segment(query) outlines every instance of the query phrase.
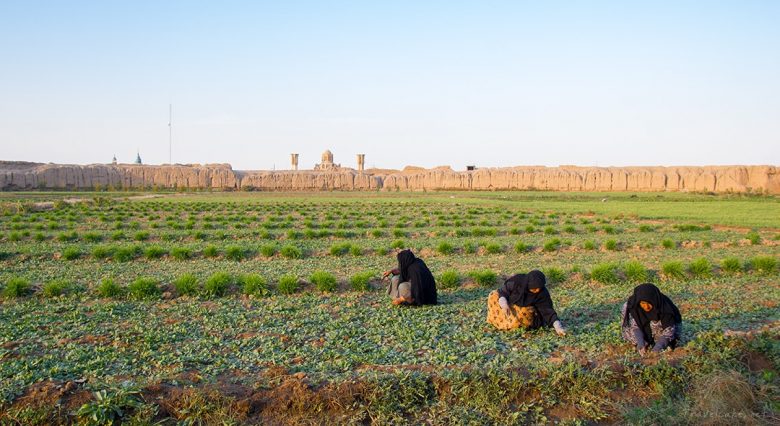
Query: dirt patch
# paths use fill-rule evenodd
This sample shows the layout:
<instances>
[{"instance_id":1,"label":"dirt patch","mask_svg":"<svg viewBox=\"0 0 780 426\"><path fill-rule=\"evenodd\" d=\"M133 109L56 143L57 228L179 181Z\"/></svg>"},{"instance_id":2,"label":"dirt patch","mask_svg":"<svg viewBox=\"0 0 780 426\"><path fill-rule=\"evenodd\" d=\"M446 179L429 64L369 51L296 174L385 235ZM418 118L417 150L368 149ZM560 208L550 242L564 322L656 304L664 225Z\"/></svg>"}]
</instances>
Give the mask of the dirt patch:
<instances>
[{"instance_id":1,"label":"dirt patch","mask_svg":"<svg viewBox=\"0 0 780 426\"><path fill-rule=\"evenodd\" d=\"M93 335L89 334L77 338L69 339L62 339L58 341L58 345L62 346L66 345L70 343L81 344L88 344L96 346L102 346L110 344L113 340L107 336L101 335Z\"/></svg>"},{"instance_id":2,"label":"dirt patch","mask_svg":"<svg viewBox=\"0 0 780 426\"><path fill-rule=\"evenodd\" d=\"M67 413L74 411L92 399L92 393L81 386L81 384L73 381L64 382L44 381L35 384L28 388L24 394L15 400L10 409L16 408L29 407L33 408L56 407L61 408Z\"/></svg>"},{"instance_id":3,"label":"dirt patch","mask_svg":"<svg viewBox=\"0 0 780 426\"><path fill-rule=\"evenodd\" d=\"M766 371L777 372L773 363L766 355L753 351L747 353L745 361L750 371L754 373Z\"/></svg>"},{"instance_id":4,"label":"dirt patch","mask_svg":"<svg viewBox=\"0 0 780 426\"><path fill-rule=\"evenodd\" d=\"M0 345L0 348L8 350L13 350L15 349L23 343L20 341L10 341Z\"/></svg>"}]
</instances>

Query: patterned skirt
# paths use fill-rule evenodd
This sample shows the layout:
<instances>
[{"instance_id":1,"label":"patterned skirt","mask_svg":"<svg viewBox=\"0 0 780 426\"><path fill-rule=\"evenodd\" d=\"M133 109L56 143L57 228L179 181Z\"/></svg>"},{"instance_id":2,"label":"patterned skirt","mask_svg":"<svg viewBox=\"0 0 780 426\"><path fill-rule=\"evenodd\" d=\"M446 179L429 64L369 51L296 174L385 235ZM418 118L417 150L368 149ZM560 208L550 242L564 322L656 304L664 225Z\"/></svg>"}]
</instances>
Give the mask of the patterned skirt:
<instances>
[{"instance_id":1,"label":"patterned skirt","mask_svg":"<svg viewBox=\"0 0 780 426\"><path fill-rule=\"evenodd\" d=\"M515 305L509 305L512 312L512 316L507 316L501 308L499 304L499 298L498 291L492 291L488 297L487 322L491 324L500 330L509 330L522 327L527 328L531 327L534 323L535 309L532 307L519 307Z\"/></svg>"}]
</instances>

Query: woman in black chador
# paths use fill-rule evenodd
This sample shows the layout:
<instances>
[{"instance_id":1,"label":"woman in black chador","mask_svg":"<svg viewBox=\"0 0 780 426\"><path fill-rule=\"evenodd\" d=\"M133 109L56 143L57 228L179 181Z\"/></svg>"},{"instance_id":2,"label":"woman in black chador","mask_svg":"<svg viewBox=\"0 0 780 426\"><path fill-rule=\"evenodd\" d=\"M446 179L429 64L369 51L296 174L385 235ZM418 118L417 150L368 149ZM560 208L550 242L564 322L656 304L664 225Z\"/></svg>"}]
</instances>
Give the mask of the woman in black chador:
<instances>
[{"instance_id":1,"label":"woman in black chador","mask_svg":"<svg viewBox=\"0 0 780 426\"><path fill-rule=\"evenodd\" d=\"M522 328L533 329L543 327L553 327L557 334L563 336L566 332L554 308L550 294L546 286L546 277L540 270L533 270L526 274L517 274L506 280L503 286L489 295L488 300L488 314L487 321L499 329L506 330L522 327Z\"/></svg>"},{"instance_id":2,"label":"woman in black chador","mask_svg":"<svg viewBox=\"0 0 780 426\"><path fill-rule=\"evenodd\" d=\"M653 284L647 283L638 286L634 289L633 293L623 305L621 310L622 320L622 335L625 340L634 344L639 352L644 355L649 348L654 352L660 352L668 347L674 349L678 344L682 329L682 318L679 310L674 303Z\"/></svg>"},{"instance_id":3,"label":"woman in black chador","mask_svg":"<svg viewBox=\"0 0 780 426\"><path fill-rule=\"evenodd\" d=\"M433 305L437 304L437 292L435 280L431 272L422 259L415 257L411 250L401 250L397 255L398 268L385 272L384 276L386 277L392 274L391 282L387 292L393 300L393 304L400 305L413 305L417 306L426 305Z\"/></svg>"}]
</instances>

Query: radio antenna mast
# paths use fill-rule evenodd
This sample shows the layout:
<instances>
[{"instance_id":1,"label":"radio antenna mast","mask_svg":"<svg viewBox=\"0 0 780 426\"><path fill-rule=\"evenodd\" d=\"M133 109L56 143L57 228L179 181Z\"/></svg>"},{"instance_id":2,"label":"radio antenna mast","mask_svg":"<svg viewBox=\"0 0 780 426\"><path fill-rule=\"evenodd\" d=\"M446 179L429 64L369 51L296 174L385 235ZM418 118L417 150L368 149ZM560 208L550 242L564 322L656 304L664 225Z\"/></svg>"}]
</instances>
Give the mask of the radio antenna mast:
<instances>
[{"instance_id":1,"label":"radio antenna mast","mask_svg":"<svg viewBox=\"0 0 780 426\"><path fill-rule=\"evenodd\" d=\"M168 122L169 130L169 164L173 165L172 164L172 104L169 104L169 124Z\"/></svg>"}]
</instances>

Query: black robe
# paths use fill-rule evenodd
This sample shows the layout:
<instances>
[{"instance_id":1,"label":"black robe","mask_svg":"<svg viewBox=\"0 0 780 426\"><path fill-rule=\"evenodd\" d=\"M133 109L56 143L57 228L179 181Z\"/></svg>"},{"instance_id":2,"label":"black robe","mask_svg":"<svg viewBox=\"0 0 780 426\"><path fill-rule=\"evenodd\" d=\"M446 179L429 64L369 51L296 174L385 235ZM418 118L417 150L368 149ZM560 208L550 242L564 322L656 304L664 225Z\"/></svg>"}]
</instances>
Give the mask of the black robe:
<instances>
[{"instance_id":1,"label":"black robe","mask_svg":"<svg viewBox=\"0 0 780 426\"><path fill-rule=\"evenodd\" d=\"M548 327L552 327L555 321L559 320L558 316L554 308L550 294L546 287L546 278L541 271L535 270L525 274L518 274L513 276L506 280L503 286L498 290L499 296L507 299L508 303L523 307L531 306L535 308L534 324L529 328L537 328L543 326ZM527 290L533 288L541 288L541 292L534 294Z\"/></svg>"},{"instance_id":2,"label":"black robe","mask_svg":"<svg viewBox=\"0 0 780 426\"><path fill-rule=\"evenodd\" d=\"M413 253L409 250L403 250L397 254L401 282L410 282L413 301L411 304L419 306L424 305L433 305L437 304L437 292L435 280L431 272L423 260L415 257Z\"/></svg>"},{"instance_id":3,"label":"black robe","mask_svg":"<svg viewBox=\"0 0 780 426\"><path fill-rule=\"evenodd\" d=\"M649 283L639 285L635 288L632 296L630 296L627 302L626 313L622 323L625 328L630 323L629 319L629 315L633 318L642 332L645 341L653 345L654 343L650 321L660 321L664 329L682 322L680 311L673 302L654 285ZM645 312L640 305L641 300L651 304L653 308L650 312Z\"/></svg>"}]
</instances>

